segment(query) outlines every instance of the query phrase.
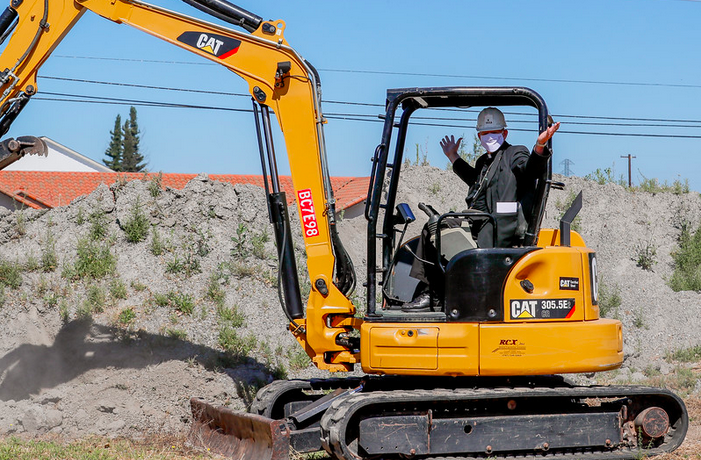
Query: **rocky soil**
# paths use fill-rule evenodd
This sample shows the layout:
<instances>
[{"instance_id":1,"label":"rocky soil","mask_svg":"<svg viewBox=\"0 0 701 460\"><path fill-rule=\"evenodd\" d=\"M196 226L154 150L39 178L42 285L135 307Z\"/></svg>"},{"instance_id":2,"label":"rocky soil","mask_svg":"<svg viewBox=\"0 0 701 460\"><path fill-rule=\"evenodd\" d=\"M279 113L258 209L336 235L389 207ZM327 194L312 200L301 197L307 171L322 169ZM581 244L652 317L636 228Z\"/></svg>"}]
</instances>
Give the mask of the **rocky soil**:
<instances>
[{"instance_id":1,"label":"rocky soil","mask_svg":"<svg viewBox=\"0 0 701 460\"><path fill-rule=\"evenodd\" d=\"M72 438L91 434L136 437L152 432L178 433L189 426L189 396L199 396L244 410L253 388L278 376L305 377L326 375L312 368L288 332L278 301L275 250L262 189L252 186L232 186L198 176L182 190L160 190L154 182L138 181L101 188L67 206L47 211L0 212L0 276L13 278L0 297L0 434L23 433L30 435L53 433ZM635 382L653 373L670 374L676 365L664 357L671 351L701 344L701 295L695 292L673 292L666 284L672 272L672 257L683 224L695 230L701 220L701 198L695 192L679 195L630 192L615 184L600 185L582 178L560 178L568 187L551 193L544 226L556 226L559 215L577 192L583 191L584 203L577 226L587 244L597 250L601 288L609 295L620 295L620 306L607 313L623 320L626 360L622 371L607 374L605 381ZM423 218L416 205L423 200L441 211L464 208L465 185L450 172L430 167L409 167L404 172L400 200L410 204L419 218L410 231L418 234ZM365 219L361 217L339 221L341 236L355 262L359 276L364 276ZM129 243L135 215L141 215L148 234L143 241ZM106 275L86 269L86 261L110 256L115 260L113 269L105 261ZM639 267L640 255L655 250L650 271ZM580 381L592 382L601 377L577 376ZM298 226L293 224L297 246L301 244Z\"/></svg>"}]
</instances>

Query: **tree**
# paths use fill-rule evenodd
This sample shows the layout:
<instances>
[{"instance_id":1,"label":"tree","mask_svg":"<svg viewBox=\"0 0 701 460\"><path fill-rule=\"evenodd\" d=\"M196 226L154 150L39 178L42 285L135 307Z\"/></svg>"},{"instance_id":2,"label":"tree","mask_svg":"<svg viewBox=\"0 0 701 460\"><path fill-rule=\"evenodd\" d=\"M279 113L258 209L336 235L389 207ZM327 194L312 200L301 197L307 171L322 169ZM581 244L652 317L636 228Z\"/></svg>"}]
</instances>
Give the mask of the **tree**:
<instances>
[{"instance_id":1,"label":"tree","mask_svg":"<svg viewBox=\"0 0 701 460\"><path fill-rule=\"evenodd\" d=\"M137 115L135 107L131 106L129 120L126 120L123 126L124 138L123 142L122 165L122 171L129 172L139 172L145 169L144 157L139 152L139 144L140 140L139 135L140 134L137 122Z\"/></svg>"},{"instance_id":2,"label":"tree","mask_svg":"<svg viewBox=\"0 0 701 460\"><path fill-rule=\"evenodd\" d=\"M115 171L121 171L123 155L123 136L121 122L121 116L117 114L115 121L114 130L110 131L111 137L109 146L105 152L107 159L103 159L103 162L106 166Z\"/></svg>"}]
</instances>

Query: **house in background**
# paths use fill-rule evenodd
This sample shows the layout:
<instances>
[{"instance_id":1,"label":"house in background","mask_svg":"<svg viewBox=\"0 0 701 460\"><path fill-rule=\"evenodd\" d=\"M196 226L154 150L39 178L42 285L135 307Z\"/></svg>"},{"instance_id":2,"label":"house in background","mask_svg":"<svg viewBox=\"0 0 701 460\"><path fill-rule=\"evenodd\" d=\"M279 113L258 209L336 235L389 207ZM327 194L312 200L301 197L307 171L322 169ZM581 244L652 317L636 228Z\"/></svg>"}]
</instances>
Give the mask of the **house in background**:
<instances>
[{"instance_id":1,"label":"house in background","mask_svg":"<svg viewBox=\"0 0 701 460\"><path fill-rule=\"evenodd\" d=\"M67 205L77 197L89 194L103 183L109 186L117 181L148 180L157 175L153 173L118 173L46 137L42 137L48 148L48 156L40 156L30 155L23 157L0 171L0 206L12 210L25 208L44 209ZM345 177L332 177L331 182L336 202L337 213L342 213L346 219L363 214L369 178ZM259 175L223 175L211 174L209 179L234 184L246 183L263 187L263 177ZM182 189L196 174L172 174L166 173L161 175L161 182L164 187ZM280 176L281 185L291 204L295 195L290 176Z\"/></svg>"}]
</instances>

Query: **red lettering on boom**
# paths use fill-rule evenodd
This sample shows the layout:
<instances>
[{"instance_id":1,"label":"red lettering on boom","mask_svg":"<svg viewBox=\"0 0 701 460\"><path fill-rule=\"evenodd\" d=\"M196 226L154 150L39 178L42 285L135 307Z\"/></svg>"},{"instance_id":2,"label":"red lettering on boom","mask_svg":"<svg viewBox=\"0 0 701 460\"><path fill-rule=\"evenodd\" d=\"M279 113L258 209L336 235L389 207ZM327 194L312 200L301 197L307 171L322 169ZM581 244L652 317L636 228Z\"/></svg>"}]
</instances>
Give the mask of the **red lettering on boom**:
<instances>
[{"instance_id":1,"label":"red lettering on boom","mask_svg":"<svg viewBox=\"0 0 701 460\"><path fill-rule=\"evenodd\" d=\"M304 229L304 233L306 237L313 237L319 235L319 231L315 213L315 209L312 197L311 189L306 189L297 191L298 201L302 215L302 221Z\"/></svg>"}]
</instances>

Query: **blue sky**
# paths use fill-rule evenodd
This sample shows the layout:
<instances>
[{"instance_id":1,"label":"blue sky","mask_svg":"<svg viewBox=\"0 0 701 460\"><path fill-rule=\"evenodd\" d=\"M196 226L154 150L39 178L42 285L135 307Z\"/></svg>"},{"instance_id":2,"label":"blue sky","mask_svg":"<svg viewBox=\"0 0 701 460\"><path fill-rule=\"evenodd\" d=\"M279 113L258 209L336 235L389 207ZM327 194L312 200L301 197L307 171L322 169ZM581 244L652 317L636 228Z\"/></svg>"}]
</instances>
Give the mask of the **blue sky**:
<instances>
[{"instance_id":1,"label":"blue sky","mask_svg":"<svg viewBox=\"0 0 701 460\"><path fill-rule=\"evenodd\" d=\"M553 140L555 173L562 171L565 158L576 175L584 175L598 168L613 167L617 176L627 172L627 162L619 156L633 154L633 179L636 184L644 177L666 180L689 179L692 189L701 190L701 106L701 77L697 49L701 41L701 2L690 0L627 0L546 2L537 0L399 2L386 0L339 2L238 0L239 5L267 19L285 19L287 41L320 70L324 100L383 104L387 87L512 85L531 87L542 95L562 127ZM103 159L116 113L127 117L129 106L48 101L39 98L60 98L59 93L249 109L250 100L242 97L140 89L55 80L46 77L55 77L237 93L246 93L247 87L239 77L194 55L124 25L117 26L88 12L39 71L39 93L15 122L8 136L44 135L97 160ZM147 156L149 169L163 172L260 174L252 117L249 113L137 106L143 153ZM333 175L369 175L370 157L380 139L381 123L330 119L326 129L330 168ZM416 128L407 144L413 155L416 143L434 166L443 168L448 164L437 143L444 134L473 136L474 129L468 128ZM324 113L380 114L380 107L361 108L324 101ZM184 3L174 0L150 2L199 17L206 17ZM696 138L611 136L567 133L582 132L700 136ZM509 141L533 146L536 133L511 131ZM513 128L535 129L535 123L517 123L528 117L507 116ZM614 126L610 123L674 125L678 126ZM688 120L692 122L646 122L637 119ZM456 124L473 127L469 113ZM288 170L284 157L279 163L281 174ZM603 120L583 117L610 117Z\"/></svg>"}]
</instances>

